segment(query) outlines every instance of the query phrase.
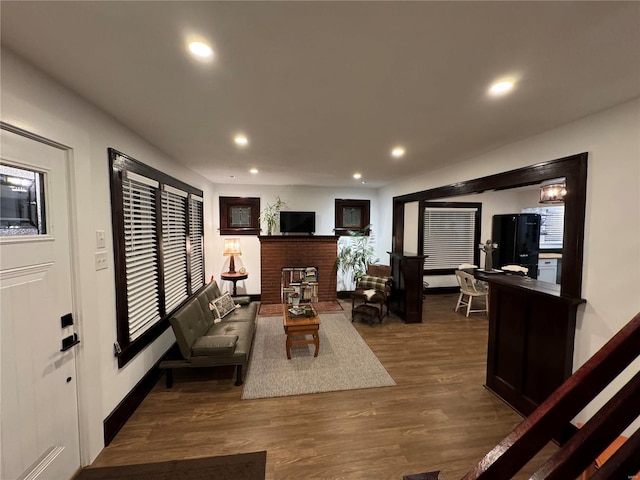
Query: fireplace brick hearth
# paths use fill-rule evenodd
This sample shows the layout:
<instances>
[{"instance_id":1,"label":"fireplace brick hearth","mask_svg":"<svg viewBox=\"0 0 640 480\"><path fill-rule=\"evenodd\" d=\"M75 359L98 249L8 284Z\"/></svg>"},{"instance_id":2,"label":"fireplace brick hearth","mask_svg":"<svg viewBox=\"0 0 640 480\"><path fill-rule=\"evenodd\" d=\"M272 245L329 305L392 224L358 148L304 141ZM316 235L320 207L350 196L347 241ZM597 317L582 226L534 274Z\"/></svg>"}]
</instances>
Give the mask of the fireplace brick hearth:
<instances>
[{"instance_id":1,"label":"fireplace brick hearth","mask_svg":"<svg viewBox=\"0 0 640 480\"><path fill-rule=\"evenodd\" d=\"M281 303L281 289L282 268L289 267L303 267L314 266L318 268L318 301L323 302L336 300L337 294L337 276L335 268L335 261L337 257L337 243L340 236L260 236L261 286L261 302L265 304L272 304Z\"/></svg>"}]
</instances>

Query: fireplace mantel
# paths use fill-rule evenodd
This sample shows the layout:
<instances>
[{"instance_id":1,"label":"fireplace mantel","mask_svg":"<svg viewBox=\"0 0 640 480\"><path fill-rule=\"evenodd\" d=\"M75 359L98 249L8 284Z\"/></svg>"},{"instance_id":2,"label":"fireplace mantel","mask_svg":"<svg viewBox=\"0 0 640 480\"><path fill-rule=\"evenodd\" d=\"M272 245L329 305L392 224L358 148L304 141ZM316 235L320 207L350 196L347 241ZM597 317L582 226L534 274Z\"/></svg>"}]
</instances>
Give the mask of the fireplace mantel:
<instances>
[{"instance_id":1,"label":"fireplace mantel","mask_svg":"<svg viewBox=\"0 0 640 480\"><path fill-rule=\"evenodd\" d=\"M318 302L337 300L337 273L335 269L335 263L337 256L337 243L340 236L308 235L273 235L271 236L259 236L260 243L261 279L261 301L265 304L275 304L281 302L281 288L282 268L289 267L303 267L314 266L318 268Z\"/></svg>"}]
</instances>

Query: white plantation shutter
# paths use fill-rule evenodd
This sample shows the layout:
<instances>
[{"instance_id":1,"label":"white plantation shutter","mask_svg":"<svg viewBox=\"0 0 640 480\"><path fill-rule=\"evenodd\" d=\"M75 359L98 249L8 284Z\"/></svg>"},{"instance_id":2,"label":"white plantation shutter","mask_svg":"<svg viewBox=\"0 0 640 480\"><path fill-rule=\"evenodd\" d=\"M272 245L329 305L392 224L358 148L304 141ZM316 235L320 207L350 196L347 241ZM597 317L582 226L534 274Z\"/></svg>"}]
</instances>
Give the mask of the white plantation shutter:
<instances>
[{"instance_id":1,"label":"white plantation shutter","mask_svg":"<svg viewBox=\"0 0 640 480\"><path fill-rule=\"evenodd\" d=\"M157 275L158 263L157 238L155 214L155 196L158 183L145 177L127 172L122 181L124 225L124 236L126 275L127 304L129 331L129 338L132 342L160 319L160 312Z\"/></svg>"},{"instance_id":2,"label":"white plantation shutter","mask_svg":"<svg viewBox=\"0 0 640 480\"><path fill-rule=\"evenodd\" d=\"M425 269L454 269L463 263L473 263L475 250L475 220L477 209L473 208L443 208L427 207L424 211L424 221L423 254L429 256L425 260Z\"/></svg>"},{"instance_id":3,"label":"white plantation shutter","mask_svg":"<svg viewBox=\"0 0 640 480\"><path fill-rule=\"evenodd\" d=\"M188 194L177 189L164 185L161 198L162 209L163 255L165 303L165 309L168 313L188 297L187 280L187 254L186 250L187 224L186 198Z\"/></svg>"},{"instance_id":4,"label":"white plantation shutter","mask_svg":"<svg viewBox=\"0 0 640 480\"><path fill-rule=\"evenodd\" d=\"M190 243L190 254L191 280L192 292L194 292L199 288L204 285L204 266L203 243L203 207L202 198L198 197L194 195L190 195L189 200L189 221Z\"/></svg>"},{"instance_id":5,"label":"white plantation shutter","mask_svg":"<svg viewBox=\"0 0 640 480\"><path fill-rule=\"evenodd\" d=\"M541 246L558 248L562 248L563 242L564 220L564 206L557 206L555 207L547 207L543 217L544 230L541 233Z\"/></svg>"},{"instance_id":6,"label":"white plantation shutter","mask_svg":"<svg viewBox=\"0 0 640 480\"><path fill-rule=\"evenodd\" d=\"M522 213L536 213L541 215L540 248L557 248L559 249L563 247L564 217L564 205L556 206L534 207L522 209Z\"/></svg>"}]
</instances>

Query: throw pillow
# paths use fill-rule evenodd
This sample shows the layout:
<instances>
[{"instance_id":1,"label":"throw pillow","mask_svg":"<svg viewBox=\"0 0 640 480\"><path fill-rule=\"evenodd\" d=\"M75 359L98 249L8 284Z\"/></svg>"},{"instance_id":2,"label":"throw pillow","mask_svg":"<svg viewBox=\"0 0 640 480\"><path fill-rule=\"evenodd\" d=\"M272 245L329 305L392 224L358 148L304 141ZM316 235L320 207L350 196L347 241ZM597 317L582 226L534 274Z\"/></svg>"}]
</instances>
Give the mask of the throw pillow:
<instances>
[{"instance_id":1,"label":"throw pillow","mask_svg":"<svg viewBox=\"0 0 640 480\"><path fill-rule=\"evenodd\" d=\"M367 275L363 275L358 282L357 288L364 290L371 289L389 292L390 288L390 281L391 277L378 277Z\"/></svg>"},{"instance_id":2,"label":"throw pillow","mask_svg":"<svg viewBox=\"0 0 640 480\"><path fill-rule=\"evenodd\" d=\"M223 318L230 313L235 310L236 306L233 299L229 293L225 293L210 304L214 313L217 318Z\"/></svg>"}]
</instances>

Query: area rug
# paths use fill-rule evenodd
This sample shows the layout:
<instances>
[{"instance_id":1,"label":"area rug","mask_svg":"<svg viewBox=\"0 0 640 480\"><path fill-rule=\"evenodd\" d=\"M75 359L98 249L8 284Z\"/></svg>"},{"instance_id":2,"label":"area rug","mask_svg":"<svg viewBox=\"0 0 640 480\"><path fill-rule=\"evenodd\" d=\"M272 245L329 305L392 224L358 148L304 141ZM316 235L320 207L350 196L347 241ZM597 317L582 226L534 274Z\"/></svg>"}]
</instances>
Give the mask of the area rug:
<instances>
[{"instance_id":1,"label":"area rug","mask_svg":"<svg viewBox=\"0 0 640 480\"><path fill-rule=\"evenodd\" d=\"M348 319L341 313L335 314L319 314L321 322L319 333L320 343L318 358L313 356L315 347L311 345L294 346L291 350L291 360L287 360L282 317L262 317L258 319L250 363L246 377L241 399L251 399L317 393L321 392L391 386L395 385L394 381Z\"/></svg>"},{"instance_id":2,"label":"area rug","mask_svg":"<svg viewBox=\"0 0 640 480\"><path fill-rule=\"evenodd\" d=\"M340 304L336 301L326 301L324 302L314 302L313 305L317 313L335 312L344 311ZM282 314L282 304L262 304L261 303L258 316L276 316Z\"/></svg>"},{"instance_id":3,"label":"area rug","mask_svg":"<svg viewBox=\"0 0 640 480\"><path fill-rule=\"evenodd\" d=\"M82 470L75 480L189 480L195 479L226 480L264 480L266 469L266 451L233 455L199 458L195 459L106 467L90 467Z\"/></svg>"}]
</instances>

